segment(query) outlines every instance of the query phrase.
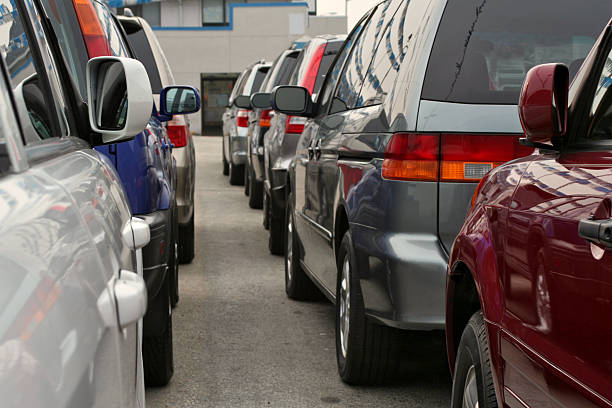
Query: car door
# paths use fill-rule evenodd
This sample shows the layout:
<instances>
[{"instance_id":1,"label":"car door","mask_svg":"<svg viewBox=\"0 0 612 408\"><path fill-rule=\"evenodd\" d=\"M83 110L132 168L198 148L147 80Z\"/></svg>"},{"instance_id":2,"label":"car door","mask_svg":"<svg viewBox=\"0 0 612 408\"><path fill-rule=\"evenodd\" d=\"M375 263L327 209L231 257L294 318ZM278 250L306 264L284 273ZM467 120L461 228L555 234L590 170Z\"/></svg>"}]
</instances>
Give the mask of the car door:
<instances>
[{"instance_id":1,"label":"car door","mask_svg":"<svg viewBox=\"0 0 612 408\"><path fill-rule=\"evenodd\" d=\"M570 127L568 148L559 153L540 150L525 172L516 190L509 210L502 281L504 309L501 354L503 359L504 397L508 406L605 406L612 400L612 355L609 350L612 333L609 317L612 303L612 253L603 246L588 241L579 235L579 225L585 222L609 221L612 217L612 109L612 56L609 43L606 51L595 65L597 87L585 86L585 93L591 92L586 111L571 118L581 125Z\"/></svg>"}]
</instances>

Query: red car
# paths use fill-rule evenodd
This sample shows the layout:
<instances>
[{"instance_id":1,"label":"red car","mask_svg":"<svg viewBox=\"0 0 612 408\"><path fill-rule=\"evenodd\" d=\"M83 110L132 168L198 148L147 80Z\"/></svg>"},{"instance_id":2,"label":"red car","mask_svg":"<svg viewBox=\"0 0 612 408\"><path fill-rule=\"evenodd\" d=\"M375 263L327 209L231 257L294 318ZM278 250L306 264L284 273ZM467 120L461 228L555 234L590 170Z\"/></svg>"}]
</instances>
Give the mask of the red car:
<instances>
[{"instance_id":1,"label":"red car","mask_svg":"<svg viewBox=\"0 0 612 408\"><path fill-rule=\"evenodd\" d=\"M478 186L472 201L472 208L452 248L447 283L447 312L446 331L449 362L453 376L452 407L571 407L612 406L612 71L612 20L595 45L570 87L568 67L560 64L539 65L528 73L521 94L519 113L526 137L522 142L535 148L533 155L496 167Z\"/></svg>"}]
</instances>

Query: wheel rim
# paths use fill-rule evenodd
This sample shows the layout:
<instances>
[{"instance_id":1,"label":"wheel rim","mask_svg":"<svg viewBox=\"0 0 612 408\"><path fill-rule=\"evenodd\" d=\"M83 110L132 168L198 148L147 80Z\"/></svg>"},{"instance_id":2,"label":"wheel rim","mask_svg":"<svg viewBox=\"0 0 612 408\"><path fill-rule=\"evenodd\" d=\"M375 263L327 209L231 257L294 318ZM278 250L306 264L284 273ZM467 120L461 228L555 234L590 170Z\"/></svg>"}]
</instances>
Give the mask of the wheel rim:
<instances>
[{"instance_id":1,"label":"wheel rim","mask_svg":"<svg viewBox=\"0 0 612 408\"><path fill-rule=\"evenodd\" d=\"M292 273L293 253L292 248L293 250L293 227L292 218L291 214L288 215L287 232L287 243L286 254L287 254L286 258L287 274L288 284L290 284L292 280Z\"/></svg>"},{"instance_id":2,"label":"wheel rim","mask_svg":"<svg viewBox=\"0 0 612 408\"><path fill-rule=\"evenodd\" d=\"M347 255L343 264L340 286L339 313L339 324L340 344L343 358L346 358L347 354L350 323L350 263Z\"/></svg>"},{"instance_id":3,"label":"wheel rim","mask_svg":"<svg viewBox=\"0 0 612 408\"><path fill-rule=\"evenodd\" d=\"M463 399L462 408L479 408L478 394L477 385L476 372L473 364L468 370L464 387Z\"/></svg>"}]
</instances>

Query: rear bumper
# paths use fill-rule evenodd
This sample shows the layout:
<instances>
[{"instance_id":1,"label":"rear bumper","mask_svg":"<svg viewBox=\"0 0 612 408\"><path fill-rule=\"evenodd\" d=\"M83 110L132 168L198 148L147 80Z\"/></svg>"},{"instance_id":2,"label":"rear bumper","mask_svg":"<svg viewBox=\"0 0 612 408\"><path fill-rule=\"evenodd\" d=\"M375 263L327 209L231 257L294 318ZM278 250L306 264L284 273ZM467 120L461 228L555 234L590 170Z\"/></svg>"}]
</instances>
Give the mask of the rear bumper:
<instances>
[{"instance_id":1,"label":"rear bumper","mask_svg":"<svg viewBox=\"0 0 612 408\"><path fill-rule=\"evenodd\" d=\"M350 224L357 257L361 288L367 315L383 324L397 328L413 330L438 330L445 328L445 290L448 256L443 249L439 240L435 235L394 232L386 232L355 224Z\"/></svg>"},{"instance_id":2,"label":"rear bumper","mask_svg":"<svg viewBox=\"0 0 612 408\"><path fill-rule=\"evenodd\" d=\"M150 241L148 245L144 247L142 252L143 260L143 276L147 287L148 301L150 304L156 298L165 279L168 267L168 245L170 238L171 210L161 210L159 211L145 215L137 215L137 217L146 221L150 229Z\"/></svg>"},{"instance_id":3,"label":"rear bumper","mask_svg":"<svg viewBox=\"0 0 612 408\"><path fill-rule=\"evenodd\" d=\"M248 132L247 128L237 128L236 134L230 134L229 138L231 155L230 160L235 165L239 165L246 164L247 160L248 140L247 136Z\"/></svg>"}]
</instances>

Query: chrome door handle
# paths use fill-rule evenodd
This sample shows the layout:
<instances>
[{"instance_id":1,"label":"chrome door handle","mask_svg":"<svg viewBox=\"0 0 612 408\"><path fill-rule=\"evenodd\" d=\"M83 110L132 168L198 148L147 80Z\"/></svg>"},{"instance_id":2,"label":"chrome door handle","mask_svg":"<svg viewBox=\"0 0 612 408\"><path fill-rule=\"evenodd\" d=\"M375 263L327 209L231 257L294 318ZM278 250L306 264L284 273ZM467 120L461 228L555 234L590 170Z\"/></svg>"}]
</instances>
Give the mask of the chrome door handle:
<instances>
[{"instance_id":1,"label":"chrome door handle","mask_svg":"<svg viewBox=\"0 0 612 408\"><path fill-rule=\"evenodd\" d=\"M309 160L312 160L314 156L314 148L311 146L310 146L307 148L308 152L308 156Z\"/></svg>"}]
</instances>

